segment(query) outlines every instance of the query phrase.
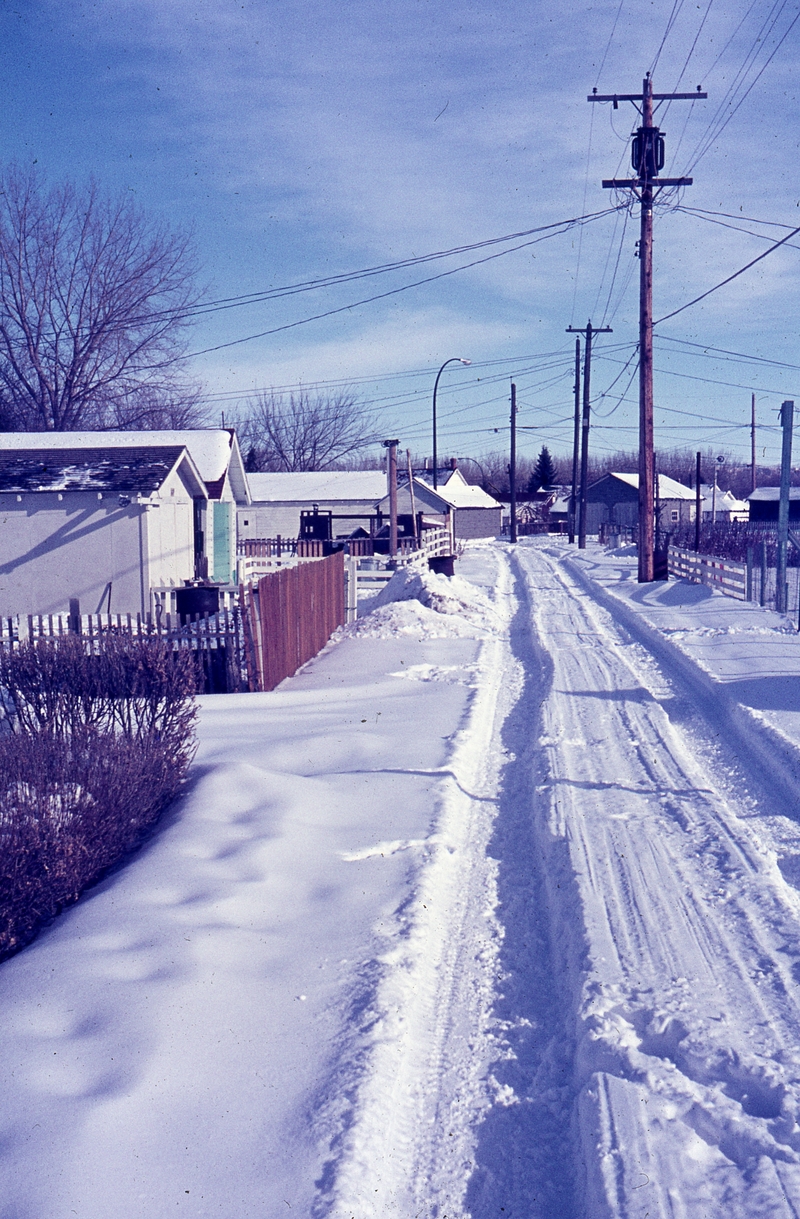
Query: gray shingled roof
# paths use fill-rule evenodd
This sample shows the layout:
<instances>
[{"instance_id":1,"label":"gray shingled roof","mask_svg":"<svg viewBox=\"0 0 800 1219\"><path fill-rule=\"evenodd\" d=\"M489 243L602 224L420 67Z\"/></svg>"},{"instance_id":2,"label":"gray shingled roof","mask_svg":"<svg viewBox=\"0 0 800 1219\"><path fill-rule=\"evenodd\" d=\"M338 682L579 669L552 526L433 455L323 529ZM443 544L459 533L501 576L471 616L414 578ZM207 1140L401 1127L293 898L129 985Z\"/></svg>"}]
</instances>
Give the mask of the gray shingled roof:
<instances>
[{"instance_id":1,"label":"gray shingled roof","mask_svg":"<svg viewBox=\"0 0 800 1219\"><path fill-rule=\"evenodd\" d=\"M117 448L25 450L0 452L0 492L59 491L101 491L118 494L150 495L159 488L184 451L183 446Z\"/></svg>"}]
</instances>

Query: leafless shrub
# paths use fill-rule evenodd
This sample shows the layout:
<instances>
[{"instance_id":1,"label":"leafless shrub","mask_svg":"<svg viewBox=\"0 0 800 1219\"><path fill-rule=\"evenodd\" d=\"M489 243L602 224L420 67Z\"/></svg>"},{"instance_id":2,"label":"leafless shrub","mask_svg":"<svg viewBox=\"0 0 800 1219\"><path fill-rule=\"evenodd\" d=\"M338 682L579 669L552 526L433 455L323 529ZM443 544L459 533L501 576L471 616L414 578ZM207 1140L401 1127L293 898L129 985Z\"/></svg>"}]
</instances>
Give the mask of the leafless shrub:
<instances>
[{"instance_id":1,"label":"leafless shrub","mask_svg":"<svg viewBox=\"0 0 800 1219\"><path fill-rule=\"evenodd\" d=\"M164 641L109 636L90 648L84 640L74 637L33 642L12 652L0 652L0 682L13 731L0 736L0 959L15 952L33 937L40 926L73 901L138 842L180 788L194 753L194 709L195 665L191 652L173 652Z\"/></svg>"}]
</instances>

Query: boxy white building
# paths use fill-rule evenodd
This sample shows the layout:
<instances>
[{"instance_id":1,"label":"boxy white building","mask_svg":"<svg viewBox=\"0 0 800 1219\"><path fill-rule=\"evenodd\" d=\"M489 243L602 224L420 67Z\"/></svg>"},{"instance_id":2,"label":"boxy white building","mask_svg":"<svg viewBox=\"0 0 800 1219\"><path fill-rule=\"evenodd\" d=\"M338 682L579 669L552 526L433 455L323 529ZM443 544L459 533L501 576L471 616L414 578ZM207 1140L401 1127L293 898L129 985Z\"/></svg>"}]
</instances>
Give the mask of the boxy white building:
<instances>
[{"instance_id":1,"label":"boxy white building","mask_svg":"<svg viewBox=\"0 0 800 1219\"><path fill-rule=\"evenodd\" d=\"M270 538L297 538L300 530L300 514L317 506L322 513L333 513L333 533L346 535L361 527L370 532L370 520L375 517L375 505L388 492L385 472L372 470L368 471L332 471L253 473L248 474L251 502L247 508L240 507L238 511L240 539Z\"/></svg>"},{"instance_id":2,"label":"boxy white building","mask_svg":"<svg viewBox=\"0 0 800 1219\"><path fill-rule=\"evenodd\" d=\"M0 449L0 616L66 613L72 598L79 599L83 612L146 613L151 609L150 589L162 585L180 585L194 577L202 542L201 524L208 501L206 485L184 445L139 447L130 445L99 448Z\"/></svg>"}]
</instances>

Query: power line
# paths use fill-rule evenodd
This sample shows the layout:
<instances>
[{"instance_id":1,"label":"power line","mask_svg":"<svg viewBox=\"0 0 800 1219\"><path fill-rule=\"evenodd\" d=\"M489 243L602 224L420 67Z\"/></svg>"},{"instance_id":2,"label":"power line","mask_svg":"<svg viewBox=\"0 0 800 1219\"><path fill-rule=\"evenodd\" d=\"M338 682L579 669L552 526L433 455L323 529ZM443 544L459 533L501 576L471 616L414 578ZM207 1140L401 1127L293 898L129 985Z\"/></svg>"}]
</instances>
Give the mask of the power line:
<instances>
[{"instance_id":1,"label":"power line","mask_svg":"<svg viewBox=\"0 0 800 1219\"><path fill-rule=\"evenodd\" d=\"M529 247L556 236L562 235L578 224L585 224L616 211L616 206L593 214L561 222L559 226L544 226L549 231L531 240L462 265L396 288L313 315L274 327L262 332L212 346L189 354L186 359L214 352L276 334L308 323L326 318L403 292L441 279Z\"/></svg>"},{"instance_id":2,"label":"power line","mask_svg":"<svg viewBox=\"0 0 800 1219\"><path fill-rule=\"evenodd\" d=\"M698 303L735 279L789 241L790 238L800 232L800 225L786 236L719 283L692 300L667 314L653 323L654 326L658 325Z\"/></svg>"}]
</instances>

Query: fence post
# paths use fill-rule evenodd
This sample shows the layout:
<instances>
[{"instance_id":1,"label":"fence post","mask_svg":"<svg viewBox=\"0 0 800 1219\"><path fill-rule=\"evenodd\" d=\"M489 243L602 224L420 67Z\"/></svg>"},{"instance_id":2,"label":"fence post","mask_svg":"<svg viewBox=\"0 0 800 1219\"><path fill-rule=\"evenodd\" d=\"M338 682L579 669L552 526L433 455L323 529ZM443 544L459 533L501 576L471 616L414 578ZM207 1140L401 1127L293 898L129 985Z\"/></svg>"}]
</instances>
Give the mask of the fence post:
<instances>
[{"instance_id":1,"label":"fence post","mask_svg":"<svg viewBox=\"0 0 800 1219\"><path fill-rule=\"evenodd\" d=\"M767 580L768 576L767 569L767 539L762 537L760 544L760 588L759 603L762 608L766 605L766 600Z\"/></svg>"},{"instance_id":2,"label":"fence post","mask_svg":"<svg viewBox=\"0 0 800 1219\"><path fill-rule=\"evenodd\" d=\"M753 600L752 591L753 593L753 545L748 545L746 549L746 596L745 598L748 602Z\"/></svg>"}]
</instances>

